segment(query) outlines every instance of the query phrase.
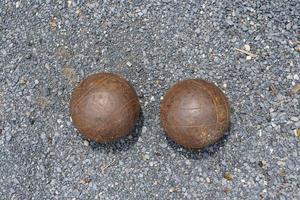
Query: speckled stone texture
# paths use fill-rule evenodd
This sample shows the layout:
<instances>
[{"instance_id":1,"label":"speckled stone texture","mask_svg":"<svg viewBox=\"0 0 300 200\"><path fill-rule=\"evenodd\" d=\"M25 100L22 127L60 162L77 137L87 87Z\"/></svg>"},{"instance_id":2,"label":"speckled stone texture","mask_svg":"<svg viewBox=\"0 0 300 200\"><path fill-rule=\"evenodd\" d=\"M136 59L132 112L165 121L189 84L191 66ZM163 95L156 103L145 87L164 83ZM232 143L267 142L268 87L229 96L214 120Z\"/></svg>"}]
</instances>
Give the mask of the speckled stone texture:
<instances>
[{"instance_id":1,"label":"speckled stone texture","mask_svg":"<svg viewBox=\"0 0 300 200\"><path fill-rule=\"evenodd\" d=\"M149 1L134 0L102 1L90 0L86 1L64 0L50 1L0 0L0 199L81 199L226 199L230 200L251 199L299 199L299 139L300 118L299 91L299 38L300 4L298 0L251 1L237 0L225 0L181 1L177 0ZM160 123L159 112L161 99L169 88L179 81L191 78L199 78L214 82L223 90L231 103L231 129L219 143L203 151L191 152L182 148L166 138ZM112 145L101 145L85 140L73 127L69 113L69 103L73 89L84 78L96 72L110 72L119 74L131 83L140 97L142 114L135 130L129 137Z\"/></svg>"}]
</instances>

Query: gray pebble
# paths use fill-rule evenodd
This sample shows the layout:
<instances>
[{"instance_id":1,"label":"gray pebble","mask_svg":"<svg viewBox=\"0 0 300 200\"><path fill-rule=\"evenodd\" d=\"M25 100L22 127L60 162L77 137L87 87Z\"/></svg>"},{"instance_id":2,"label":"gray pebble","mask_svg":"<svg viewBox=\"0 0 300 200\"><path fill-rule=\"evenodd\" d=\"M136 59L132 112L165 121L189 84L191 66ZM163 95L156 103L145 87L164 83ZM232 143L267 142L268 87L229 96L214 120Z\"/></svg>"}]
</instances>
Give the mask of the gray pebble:
<instances>
[{"instance_id":1,"label":"gray pebble","mask_svg":"<svg viewBox=\"0 0 300 200\"><path fill-rule=\"evenodd\" d=\"M291 120L295 122L299 121L299 118L297 117L291 117Z\"/></svg>"},{"instance_id":2,"label":"gray pebble","mask_svg":"<svg viewBox=\"0 0 300 200\"><path fill-rule=\"evenodd\" d=\"M40 88L40 92L42 96L46 97L50 95L50 89L46 86L41 86Z\"/></svg>"}]
</instances>

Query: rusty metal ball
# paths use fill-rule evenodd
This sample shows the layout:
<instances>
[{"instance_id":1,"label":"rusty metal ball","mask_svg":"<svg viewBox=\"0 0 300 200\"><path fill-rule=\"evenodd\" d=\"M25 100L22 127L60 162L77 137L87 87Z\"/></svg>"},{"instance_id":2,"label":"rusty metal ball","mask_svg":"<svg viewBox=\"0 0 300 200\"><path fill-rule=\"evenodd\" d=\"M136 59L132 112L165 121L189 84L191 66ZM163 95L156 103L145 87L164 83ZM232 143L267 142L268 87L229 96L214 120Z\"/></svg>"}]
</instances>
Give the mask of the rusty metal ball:
<instances>
[{"instance_id":1,"label":"rusty metal ball","mask_svg":"<svg viewBox=\"0 0 300 200\"><path fill-rule=\"evenodd\" d=\"M164 129L168 136L177 143L189 149L202 149L216 142L222 138L229 127L230 117L230 110L228 101L225 95L217 86L210 82L199 79L188 79L180 82L174 85L166 94L161 104L160 114L161 116L161 122Z\"/></svg>"},{"instance_id":2,"label":"rusty metal ball","mask_svg":"<svg viewBox=\"0 0 300 200\"><path fill-rule=\"evenodd\" d=\"M100 143L112 142L128 135L134 127L139 117L140 107L139 100L136 92L132 86L124 79L117 75L110 73L98 73L89 76L81 82L75 89L72 95L70 103L70 112L74 125L79 131L81 133L90 139Z\"/></svg>"}]
</instances>

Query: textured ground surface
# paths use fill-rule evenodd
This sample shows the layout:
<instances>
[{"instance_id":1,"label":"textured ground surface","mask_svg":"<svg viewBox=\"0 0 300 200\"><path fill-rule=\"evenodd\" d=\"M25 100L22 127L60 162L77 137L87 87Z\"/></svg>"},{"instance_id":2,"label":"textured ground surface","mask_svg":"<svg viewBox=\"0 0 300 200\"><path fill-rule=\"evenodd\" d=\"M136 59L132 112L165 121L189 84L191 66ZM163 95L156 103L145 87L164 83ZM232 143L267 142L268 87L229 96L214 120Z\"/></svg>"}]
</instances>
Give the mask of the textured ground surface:
<instances>
[{"instance_id":1,"label":"textured ground surface","mask_svg":"<svg viewBox=\"0 0 300 200\"><path fill-rule=\"evenodd\" d=\"M189 199L299 199L300 191L299 160L300 120L300 94L295 94L300 81L299 42L300 3L296 0L252 1L233 0L195 1L106 1L78 3L74 0L50 2L35 4L18 1L0 0L0 199ZM143 117L133 136L113 145L99 145L85 141L73 127L68 112L68 104L71 93L78 81L90 74L99 71L115 72L124 76L134 85L141 99L143 112ZM159 106L162 96L169 87L179 80L199 77L215 82L226 92L232 107L231 130L221 142L201 152L189 152L166 139L159 122ZM255 55L239 52L236 48L249 51Z\"/></svg>"}]
</instances>

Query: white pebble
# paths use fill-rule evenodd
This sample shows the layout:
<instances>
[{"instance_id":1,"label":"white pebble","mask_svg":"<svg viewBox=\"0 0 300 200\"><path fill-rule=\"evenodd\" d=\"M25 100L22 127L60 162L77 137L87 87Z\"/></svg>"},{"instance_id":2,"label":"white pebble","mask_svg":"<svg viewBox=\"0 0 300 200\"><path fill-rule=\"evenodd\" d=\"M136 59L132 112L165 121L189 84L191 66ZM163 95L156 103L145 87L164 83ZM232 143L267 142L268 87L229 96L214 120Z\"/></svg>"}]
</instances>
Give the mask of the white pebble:
<instances>
[{"instance_id":1,"label":"white pebble","mask_svg":"<svg viewBox=\"0 0 300 200\"><path fill-rule=\"evenodd\" d=\"M142 134L145 134L147 130L147 127L143 126L142 129Z\"/></svg>"},{"instance_id":2,"label":"white pebble","mask_svg":"<svg viewBox=\"0 0 300 200\"><path fill-rule=\"evenodd\" d=\"M70 0L67 1L68 7L71 7L73 2Z\"/></svg>"},{"instance_id":3,"label":"white pebble","mask_svg":"<svg viewBox=\"0 0 300 200\"><path fill-rule=\"evenodd\" d=\"M19 8L21 3L22 2L18 1L16 3L16 8Z\"/></svg>"},{"instance_id":4,"label":"white pebble","mask_svg":"<svg viewBox=\"0 0 300 200\"><path fill-rule=\"evenodd\" d=\"M86 146L89 146L89 141L85 140L84 140L83 144Z\"/></svg>"},{"instance_id":5,"label":"white pebble","mask_svg":"<svg viewBox=\"0 0 300 200\"><path fill-rule=\"evenodd\" d=\"M247 56L246 59L247 60L251 60L253 58L251 56Z\"/></svg>"},{"instance_id":6,"label":"white pebble","mask_svg":"<svg viewBox=\"0 0 300 200\"><path fill-rule=\"evenodd\" d=\"M272 127L276 127L276 124L272 122L272 124L271 122Z\"/></svg>"},{"instance_id":7,"label":"white pebble","mask_svg":"<svg viewBox=\"0 0 300 200\"><path fill-rule=\"evenodd\" d=\"M132 66L132 63L128 61L126 64L129 68L130 67Z\"/></svg>"},{"instance_id":8,"label":"white pebble","mask_svg":"<svg viewBox=\"0 0 300 200\"><path fill-rule=\"evenodd\" d=\"M244 45L244 49L247 51L250 51L250 46L248 45Z\"/></svg>"},{"instance_id":9,"label":"white pebble","mask_svg":"<svg viewBox=\"0 0 300 200\"><path fill-rule=\"evenodd\" d=\"M291 120L295 122L299 121L299 118L297 117L291 117Z\"/></svg>"},{"instance_id":10,"label":"white pebble","mask_svg":"<svg viewBox=\"0 0 300 200\"><path fill-rule=\"evenodd\" d=\"M150 101L153 101L151 102L155 101L155 97L153 96L151 96Z\"/></svg>"},{"instance_id":11,"label":"white pebble","mask_svg":"<svg viewBox=\"0 0 300 200\"><path fill-rule=\"evenodd\" d=\"M209 184L211 181L209 177L207 177L206 180Z\"/></svg>"},{"instance_id":12,"label":"white pebble","mask_svg":"<svg viewBox=\"0 0 300 200\"><path fill-rule=\"evenodd\" d=\"M289 80L293 79L293 76L292 75L288 75L287 78L287 79L291 79Z\"/></svg>"},{"instance_id":13,"label":"white pebble","mask_svg":"<svg viewBox=\"0 0 300 200\"><path fill-rule=\"evenodd\" d=\"M144 159L145 161L150 159L149 155L146 154L141 157L143 157L143 161Z\"/></svg>"},{"instance_id":14,"label":"white pebble","mask_svg":"<svg viewBox=\"0 0 300 200\"><path fill-rule=\"evenodd\" d=\"M296 73L294 76L294 80L299 80L299 77Z\"/></svg>"}]
</instances>

